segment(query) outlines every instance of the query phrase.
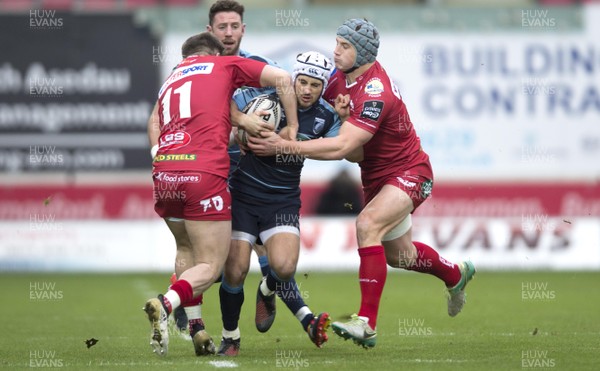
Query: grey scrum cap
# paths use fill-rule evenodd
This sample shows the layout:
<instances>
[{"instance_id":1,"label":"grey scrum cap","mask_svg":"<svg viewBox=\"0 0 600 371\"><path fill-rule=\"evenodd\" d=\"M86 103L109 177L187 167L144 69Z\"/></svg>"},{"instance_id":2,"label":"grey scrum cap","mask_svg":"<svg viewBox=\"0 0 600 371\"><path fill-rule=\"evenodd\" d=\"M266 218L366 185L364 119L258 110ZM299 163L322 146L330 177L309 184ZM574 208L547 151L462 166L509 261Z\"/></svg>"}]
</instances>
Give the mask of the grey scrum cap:
<instances>
[{"instance_id":1,"label":"grey scrum cap","mask_svg":"<svg viewBox=\"0 0 600 371\"><path fill-rule=\"evenodd\" d=\"M359 67L367 63L374 62L378 53L379 41L379 34L374 24L364 19L355 18L346 20L337 30L337 36L344 38L346 40L353 45L357 53L356 59L353 67Z\"/></svg>"}]
</instances>

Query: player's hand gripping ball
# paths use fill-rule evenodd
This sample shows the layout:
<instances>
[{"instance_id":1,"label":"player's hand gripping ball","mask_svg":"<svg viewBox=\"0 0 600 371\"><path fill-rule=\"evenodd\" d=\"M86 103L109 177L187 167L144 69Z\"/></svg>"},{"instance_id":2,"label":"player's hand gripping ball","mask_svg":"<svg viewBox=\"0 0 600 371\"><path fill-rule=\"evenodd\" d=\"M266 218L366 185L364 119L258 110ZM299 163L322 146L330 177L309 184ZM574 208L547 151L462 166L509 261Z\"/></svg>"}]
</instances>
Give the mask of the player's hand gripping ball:
<instances>
[{"instance_id":1,"label":"player's hand gripping ball","mask_svg":"<svg viewBox=\"0 0 600 371\"><path fill-rule=\"evenodd\" d=\"M252 99L244 108L242 112L246 114L253 114L257 111L265 111L266 113L261 116L264 121L270 124L275 132L278 129L282 113L282 109L277 97L272 95L262 94ZM247 134L245 130L238 128L238 138L239 142L245 145L247 144Z\"/></svg>"}]
</instances>

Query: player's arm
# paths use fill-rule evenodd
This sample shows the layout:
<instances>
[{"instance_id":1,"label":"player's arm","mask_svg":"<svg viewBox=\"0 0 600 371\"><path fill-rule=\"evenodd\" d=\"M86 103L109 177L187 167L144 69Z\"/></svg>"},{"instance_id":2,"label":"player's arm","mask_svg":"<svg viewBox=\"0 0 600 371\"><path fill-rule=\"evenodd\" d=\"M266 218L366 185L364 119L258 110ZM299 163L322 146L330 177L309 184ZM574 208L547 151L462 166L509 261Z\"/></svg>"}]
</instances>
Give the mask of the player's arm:
<instances>
[{"instance_id":1,"label":"player's arm","mask_svg":"<svg viewBox=\"0 0 600 371\"><path fill-rule=\"evenodd\" d=\"M340 126L341 126L340 121L345 122L350 115L350 100L349 95L343 95L339 94L335 100L335 104L334 109L335 113L334 117L335 121L334 123L335 133L334 135L325 135L325 137L333 137L338 135ZM344 157L347 161L352 162L360 162L364 159L364 155L363 146L360 146L353 150Z\"/></svg>"},{"instance_id":2,"label":"player's arm","mask_svg":"<svg viewBox=\"0 0 600 371\"><path fill-rule=\"evenodd\" d=\"M148 120L147 127L147 131L149 142L151 149L151 154L153 158L158 150L158 141L160 134L160 120L158 112L158 101L157 101L150 116Z\"/></svg>"},{"instance_id":3,"label":"player's arm","mask_svg":"<svg viewBox=\"0 0 600 371\"><path fill-rule=\"evenodd\" d=\"M281 104L285 112L288 128L284 136L295 141L299 125L297 115L297 99L295 94L291 77L287 72L282 69L267 65L263 69L261 74L260 81L261 87L274 86L280 99Z\"/></svg>"},{"instance_id":4,"label":"player's arm","mask_svg":"<svg viewBox=\"0 0 600 371\"><path fill-rule=\"evenodd\" d=\"M230 118L232 126L242 128L252 136L259 136L261 131L272 131L272 127L260 117L259 113L264 111L257 111L252 114L244 114L238 107L233 99L230 103Z\"/></svg>"},{"instance_id":5,"label":"player's arm","mask_svg":"<svg viewBox=\"0 0 600 371\"><path fill-rule=\"evenodd\" d=\"M373 134L354 125L347 121L342 124L338 137L333 137L316 139L307 141L287 141L271 132L266 138L248 138L249 142L249 148L256 154L260 156L270 156L283 153L287 154L302 155L306 156L312 159L325 160L341 160L366 143L372 138Z\"/></svg>"},{"instance_id":6,"label":"player's arm","mask_svg":"<svg viewBox=\"0 0 600 371\"><path fill-rule=\"evenodd\" d=\"M353 150L345 156L345 159L350 162L355 162L357 163L363 161L364 157L364 153L363 146L359 146L359 147Z\"/></svg>"},{"instance_id":7,"label":"player's arm","mask_svg":"<svg viewBox=\"0 0 600 371\"><path fill-rule=\"evenodd\" d=\"M334 102L334 107L336 112L339 116L342 121L343 122L347 120L350 115L350 97L347 93L346 95L339 94L336 98Z\"/></svg>"}]
</instances>

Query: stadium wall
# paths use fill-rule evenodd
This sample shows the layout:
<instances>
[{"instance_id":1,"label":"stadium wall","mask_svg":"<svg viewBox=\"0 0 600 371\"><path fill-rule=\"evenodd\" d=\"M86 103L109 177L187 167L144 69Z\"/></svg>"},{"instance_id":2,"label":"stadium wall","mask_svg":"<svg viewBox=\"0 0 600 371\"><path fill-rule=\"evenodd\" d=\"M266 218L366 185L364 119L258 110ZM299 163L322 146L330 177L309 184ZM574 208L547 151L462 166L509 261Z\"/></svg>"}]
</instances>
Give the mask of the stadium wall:
<instances>
[{"instance_id":1,"label":"stadium wall","mask_svg":"<svg viewBox=\"0 0 600 371\"><path fill-rule=\"evenodd\" d=\"M471 258L482 269L600 269L600 90L600 46L597 42L598 7L584 7L584 23L580 29L562 30L548 13L521 13L521 29L482 32L459 30L405 32L388 28L382 33L380 59L402 94L424 147L431 157L436 177L433 195L415 214L414 238L434 245L449 259ZM143 118L128 114L134 125L120 127L118 122L75 123L71 128L40 119L38 126L15 121L5 107L27 104L72 106L90 98L102 104L131 101L150 107L153 101L152 85L156 86L177 61L181 43L192 31L173 28L157 40L149 30L128 19L129 34L139 38L121 43L112 37L111 44L95 40L96 53L112 56L126 53L131 45L142 45L134 61L90 55L76 60L77 53L46 53L23 55L16 42L0 65L3 88L0 92L0 168L3 173L0 189L0 270L24 271L172 271L175 244L164 223L154 215ZM311 211L327 180L344 167L358 178L358 167L349 163L308 161L303 175L302 250L299 269L355 270L358 264L353 219L316 217ZM296 53L310 49L332 54L335 28L302 27L303 21L293 27L248 30L243 48L272 58L289 70ZM88 61L95 61L97 69L127 70L131 82L123 92L81 93L75 102L66 91L57 96L33 97L21 89L69 88L41 78L28 83L27 72L39 62L47 70L72 67L83 75ZM93 41L100 28L78 35L65 45L51 38L43 41L50 50L82 50L81 44ZM10 92L7 84L21 74L20 92ZM65 15L65 28L78 22ZM34 33L31 42L41 42Z\"/></svg>"}]
</instances>

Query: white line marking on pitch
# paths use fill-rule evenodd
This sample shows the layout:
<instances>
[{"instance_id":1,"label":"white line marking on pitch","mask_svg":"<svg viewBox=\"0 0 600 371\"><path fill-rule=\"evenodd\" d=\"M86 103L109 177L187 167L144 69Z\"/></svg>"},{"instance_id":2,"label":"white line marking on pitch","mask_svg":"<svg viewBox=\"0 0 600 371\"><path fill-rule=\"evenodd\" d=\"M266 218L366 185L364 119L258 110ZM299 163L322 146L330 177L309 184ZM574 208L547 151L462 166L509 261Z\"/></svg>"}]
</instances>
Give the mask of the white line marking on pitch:
<instances>
[{"instance_id":1,"label":"white line marking on pitch","mask_svg":"<svg viewBox=\"0 0 600 371\"><path fill-rule=\"evenodd\" d=\"M210 361L209 364L218 368L237 368L238 366L238 364L233 361Z\"/></svg>"}]
</instances>

